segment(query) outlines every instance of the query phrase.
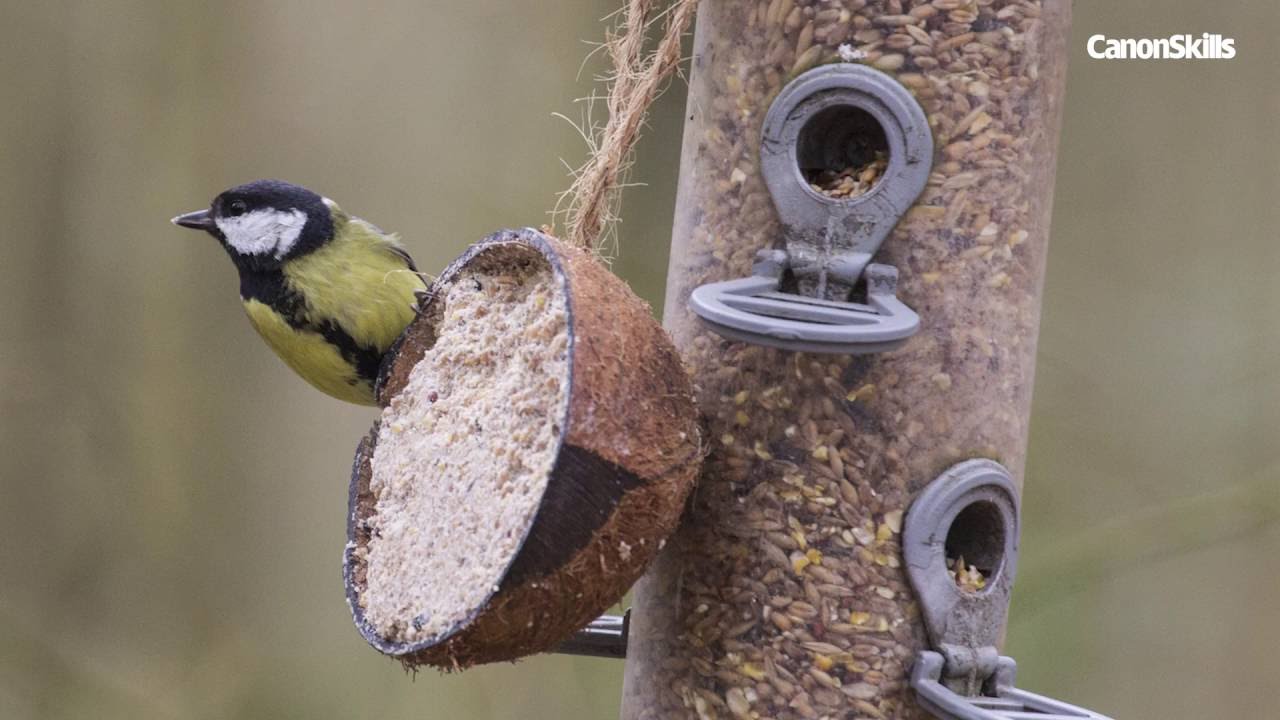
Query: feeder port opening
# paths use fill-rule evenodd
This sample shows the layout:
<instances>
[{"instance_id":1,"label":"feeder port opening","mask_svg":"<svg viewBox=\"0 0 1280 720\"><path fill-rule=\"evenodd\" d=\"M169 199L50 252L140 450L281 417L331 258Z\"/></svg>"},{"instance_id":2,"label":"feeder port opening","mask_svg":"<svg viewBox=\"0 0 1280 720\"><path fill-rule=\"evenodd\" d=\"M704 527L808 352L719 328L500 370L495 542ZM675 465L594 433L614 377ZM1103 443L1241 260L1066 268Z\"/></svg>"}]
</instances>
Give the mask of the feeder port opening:
<instances>
[{"instance_id":1,"label":"feeder port opening","mask_svg":"<svg viewBox=\"0 0 1280 720\"><path fill-rule=\"evenodd\" d=\"M879 185L887 170L890 154L888 137L881 123L868 111L858 106L844 104L824 108L808 119L797 137L796 158L799 170L806 183L816 192L834 199L852 199L869 193Z\"/></svg>"},{"instance_id":2,"label":"feeder port opening","mask_svg":"<svg viewBox=\"0 0 1280 720\"><path fill-rule=\"evenodd\" d=\"M985 500L974 502L962 509L955 517L948 528L945 543L945 550L948 572L962 590L973 592L989 587L1004 566L1007 531L1002 513L994 503Z\"/></svg>"}]
</instances>

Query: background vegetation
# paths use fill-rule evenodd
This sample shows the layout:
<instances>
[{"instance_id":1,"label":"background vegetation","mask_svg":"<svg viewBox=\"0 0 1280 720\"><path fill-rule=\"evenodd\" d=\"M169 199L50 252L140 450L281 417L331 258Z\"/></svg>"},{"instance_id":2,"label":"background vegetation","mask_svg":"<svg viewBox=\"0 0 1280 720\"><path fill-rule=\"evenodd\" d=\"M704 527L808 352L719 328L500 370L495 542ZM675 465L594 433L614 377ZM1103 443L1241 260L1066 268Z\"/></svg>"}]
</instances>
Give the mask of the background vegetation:
<instances>
[{"instance_id":1,"label":"background vegetation","mask_svg":"<svg viewBox=\"0 0 1280 720\"><path fill-rule=\"evenodd\" d=\"M348 460L373 413L333 402L297 381L257 340L238 307L234 270L213 241L170 227L169 216L202 206L222 187L265 175L303 182L403 236L424 269L439 268L468 243L499 227L540 223L584 147L555 111L578 117L572 99L589 91L578 67L614 2L309 3L0 2L0 243L0 718L614 718L622 675L618 663L550 656L455 676L409 675L365 646L351 625L339 580ZM1280 111L1280 7L1273 0L1143 3L1078 0L1025 502L1024 553L1008 639L1024 685L1129 719L1266 715L1280 667L1280 376L1280 153L1275 130ZM658 109L634 179L650 184L627 193L617 270L655 304L662 300L683 99L678 85ZM1083 54L1087 36L1146 37L1206 31L1237 38L1234 62L1101 62Z\"/></svg>"}]
</instances>

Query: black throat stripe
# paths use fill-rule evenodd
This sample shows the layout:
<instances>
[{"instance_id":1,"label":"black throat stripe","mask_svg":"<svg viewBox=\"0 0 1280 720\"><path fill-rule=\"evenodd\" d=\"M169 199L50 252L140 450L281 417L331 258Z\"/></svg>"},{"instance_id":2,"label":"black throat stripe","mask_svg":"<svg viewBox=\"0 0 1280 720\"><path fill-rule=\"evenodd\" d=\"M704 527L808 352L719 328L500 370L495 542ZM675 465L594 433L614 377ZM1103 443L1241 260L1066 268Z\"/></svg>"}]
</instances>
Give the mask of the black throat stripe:
<instances>
[{"instance_id":1,"label":"black throat stripe","mask_svg":"<svg viewBox=\"0 0 1280 720\"><path fill-rule=\"evenodd\" d=\"M352 365L358 376L372 384L376 381L383 354L377 347L358 344L348 332L331 319L318 323L309 318L309 309L304 296L289 287L281 271L250 272L242 269L240 293L243 300L257 300L281 315L290 326L297 330L317 333L338 350L345 361Z\"/></svg>"}]
</instances>

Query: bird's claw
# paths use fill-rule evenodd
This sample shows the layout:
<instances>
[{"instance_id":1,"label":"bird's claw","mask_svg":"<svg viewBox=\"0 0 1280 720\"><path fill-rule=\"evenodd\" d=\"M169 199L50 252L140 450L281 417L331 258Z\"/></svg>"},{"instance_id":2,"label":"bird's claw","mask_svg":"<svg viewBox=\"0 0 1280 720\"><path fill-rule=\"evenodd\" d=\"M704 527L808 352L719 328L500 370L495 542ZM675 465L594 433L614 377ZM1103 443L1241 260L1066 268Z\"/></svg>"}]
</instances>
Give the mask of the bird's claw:
<instances>
[{"instance_id":1,"label":"bird's claw","mask_svg":"<svg viewBox=\"0 0 1280 720\"><path fill-rule=\"evenodd\" d=\"M414 310L420 314L425 308L432 296L432 293L427 289L419 289L412 292L417 301Z\"/></svg>"}]
</instances>

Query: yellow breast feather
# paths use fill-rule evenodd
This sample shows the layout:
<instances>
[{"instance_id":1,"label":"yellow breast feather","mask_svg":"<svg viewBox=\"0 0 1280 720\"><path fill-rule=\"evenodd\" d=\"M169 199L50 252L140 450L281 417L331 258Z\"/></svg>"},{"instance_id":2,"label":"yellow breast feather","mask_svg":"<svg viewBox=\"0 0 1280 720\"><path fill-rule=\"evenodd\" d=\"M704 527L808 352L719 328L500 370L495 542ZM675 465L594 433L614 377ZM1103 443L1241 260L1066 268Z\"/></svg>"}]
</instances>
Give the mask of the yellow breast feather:
<instances>
[{"instance_id":1,"label":"yellow breast feather","mask_svg":"<svg viewBox=\"0 0 1280 720\"><path fill-rule=\"evenodd\" d=\"M426 284L410 266L406 256L393 238L382 234L363 220L352 218L336 227L334 240L315 251L286 264L282 271L290 288L307 299L311 321L331 320L358 344L385 352L414 317L415 291L425 288Z\"/></svg>"},{"instance_id":2,"label":"yellow breast feather","mask_svg":"<svg viewBox=\"0 0 1280 720\"><path fill-rule=\"evenodd\" d=\"M344 401L367 405L375 405L372 381L360 376L355 367L343 357L338 348L329 342L318 332L293 327L278 313L269 306L257 300L249 299L243 303L253 326L262 338L291 369L318 390Z\"/></svg>"}]
</instances>

